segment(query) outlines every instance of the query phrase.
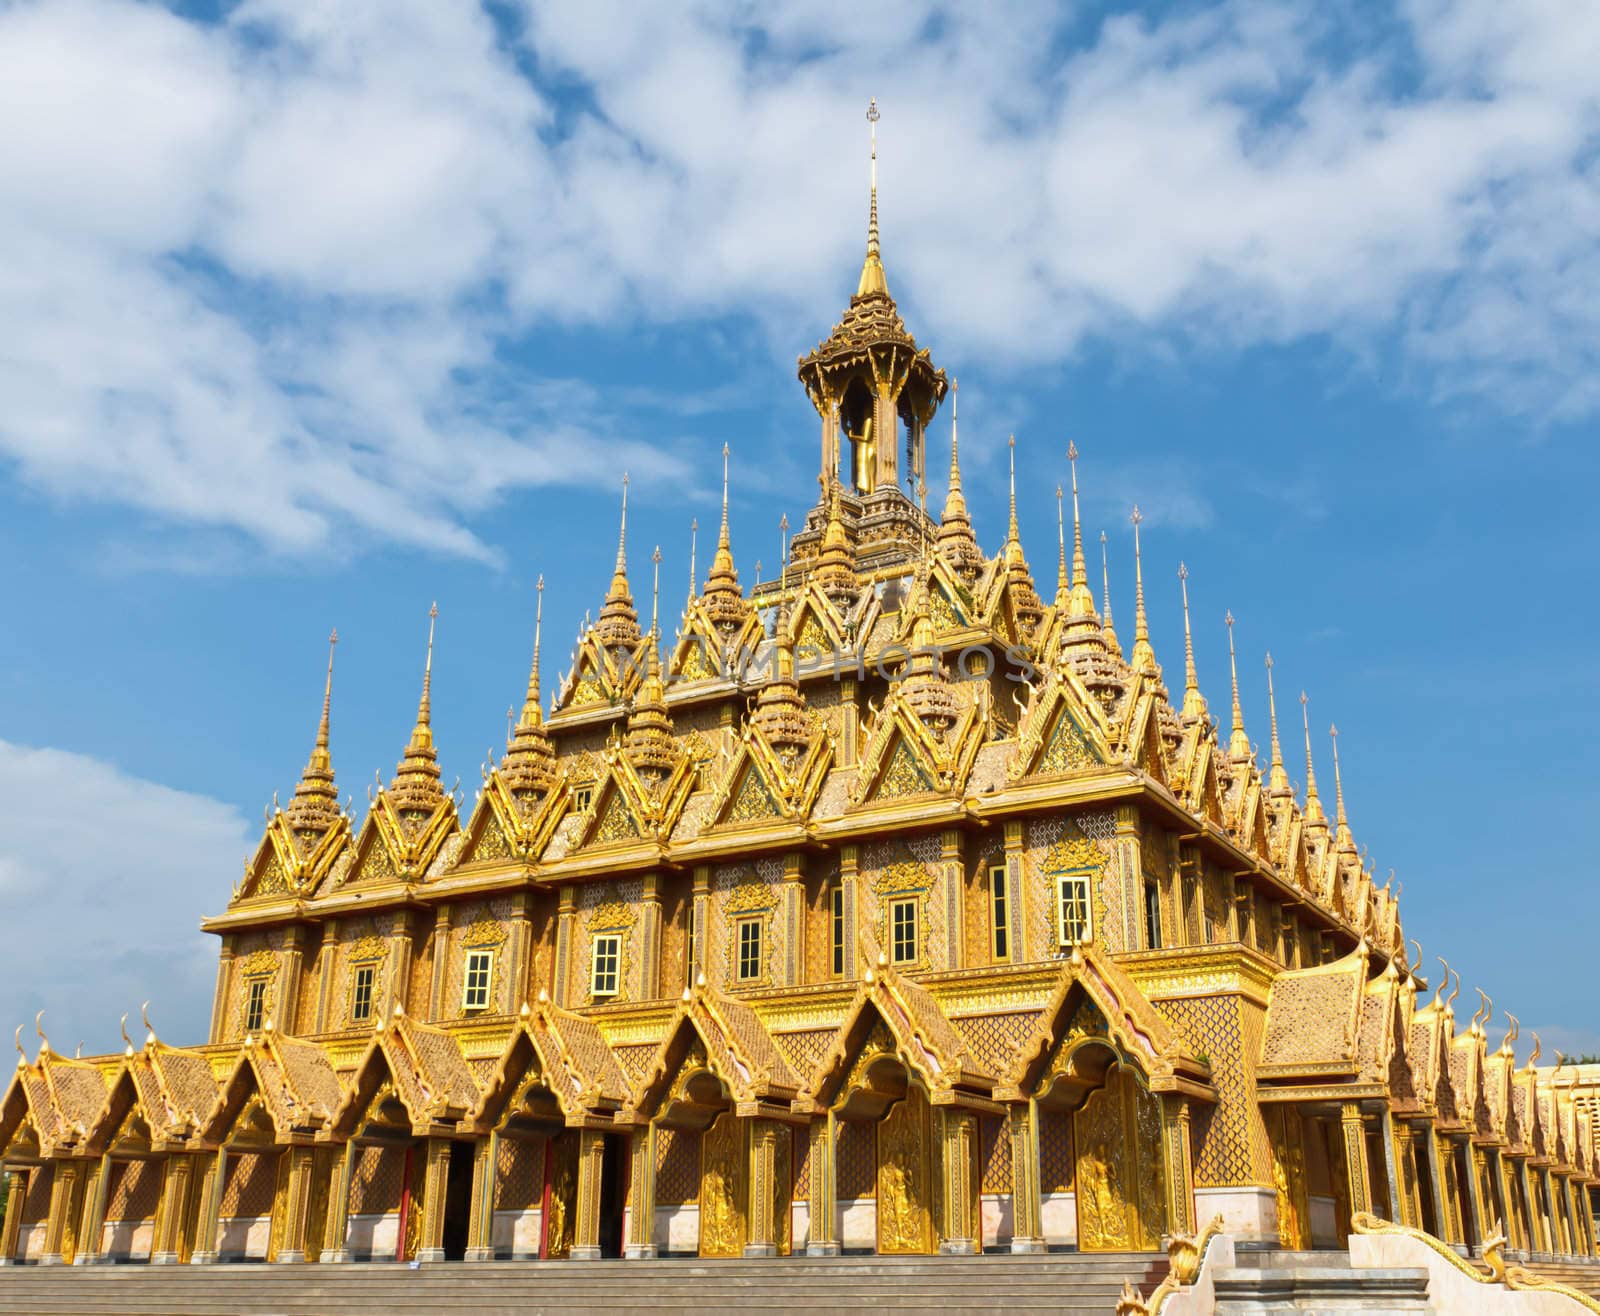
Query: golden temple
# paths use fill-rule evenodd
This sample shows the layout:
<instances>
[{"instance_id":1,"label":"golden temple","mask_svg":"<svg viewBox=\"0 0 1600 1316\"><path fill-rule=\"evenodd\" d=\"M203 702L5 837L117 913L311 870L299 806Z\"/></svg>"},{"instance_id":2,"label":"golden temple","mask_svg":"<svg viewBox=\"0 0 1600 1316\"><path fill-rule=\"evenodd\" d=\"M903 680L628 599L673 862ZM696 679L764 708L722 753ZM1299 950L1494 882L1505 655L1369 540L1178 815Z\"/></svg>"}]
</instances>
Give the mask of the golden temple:
<instances>
[{"instance_id":1,"label":"golden temple","mask_svg":"<svg viewBox=\"0 0 1600 1316\"><path fill-rule=\"evenodd\" d=\"M1462 1025L1448 968L1431 989L1402 931L1397 893L1375 883L1347 820L1335 740L1332 816L1319 795L1304 695L1305 796L1290 784L1271 681L1270 760L1263 770L1243 723L1230 614L1231 700L1224 725L1200 691L1185 589L1183 692L1174 702L1150 640L1137 535L1131 645L1116 633L1104 556L1097 601L1078 516L1077 449L1050 598L1023 553L1014 495L999 551L982 550L962 491L954 386L909 332L890 293L879 241L875 149L867 254L848 309L797 370L820 421L820 490L773 580L741 586L725 492L712 566L664 643L657 586L643 627L622 526L610 588L545 708L540 607L522 711L471 804L444 789L430 722L432 622L417 716L394 775L360 820L339 806L331 749L332 647L315 745L287 807L276 810L225 910L202 924L221 944L209 1039L185 1048L146 1034L105 1058L21 1053L0 1106L0 1163L10 1178L0 1263L307 1261L811 1255L1154 1250L1219 1215L1232 1236L1296 1249L1341 1245L1363 1212L1477 1249L1499 1229L1522 1255L1594 1255L1600 1075L1517 1057L1517 1023L1491 1048L1487 997ZM949 489L937 518L925 509L928 437L949 401Z\"/></svg>"}]
</instances>

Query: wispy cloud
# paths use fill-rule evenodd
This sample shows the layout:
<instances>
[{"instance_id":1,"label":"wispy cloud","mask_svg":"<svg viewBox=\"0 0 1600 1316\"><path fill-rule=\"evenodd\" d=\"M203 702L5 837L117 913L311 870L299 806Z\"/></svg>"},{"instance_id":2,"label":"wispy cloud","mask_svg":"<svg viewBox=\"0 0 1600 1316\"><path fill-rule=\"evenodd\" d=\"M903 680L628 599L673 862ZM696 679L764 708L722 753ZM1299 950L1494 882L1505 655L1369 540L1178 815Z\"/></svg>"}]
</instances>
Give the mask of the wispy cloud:
<instances>
[{"instance_id":1,"label":"wispy cloud","mask_svg":"<svg viewBox=\"0 0 1600 1316\"><path fill-rule=\"evenodd\" d=\"M23 0L0 13L0 273L0 450L30 482L59 496L122 503L193 528L227 530L288 555L388 541L493 561L473 520L516 488L608 480L622 463L667 484L690 476L674 452L640 440L616 409L664 410L650 386L544 377L537 344L563 326L696 325L735 315L760 357L796 350L794 325L829 309L818 289L850 269L862 240L861 104L870 90L883 100L883 208L890 278L919 333L1005 371L1066 358L1091 337L1164 358L1316 337L1361 360L1392 352L1390 378L1544 417L1588 415L1600 407L1600 166L1595 148L1600 11L1559 1L1413 0L1377 35L1318 6L1236 0L1164 17L1119 13L1092 27L1026 10L861 13L844 5L530 6L514 28L476 6L360 0L330 10L278 0L246 0L213 25L126 0ZM665 410L697 418L734 400L712 389ZM1210 518L1196 497L1161 510L1151 512L1192 527Z\"/></svg>"}]
</instances>

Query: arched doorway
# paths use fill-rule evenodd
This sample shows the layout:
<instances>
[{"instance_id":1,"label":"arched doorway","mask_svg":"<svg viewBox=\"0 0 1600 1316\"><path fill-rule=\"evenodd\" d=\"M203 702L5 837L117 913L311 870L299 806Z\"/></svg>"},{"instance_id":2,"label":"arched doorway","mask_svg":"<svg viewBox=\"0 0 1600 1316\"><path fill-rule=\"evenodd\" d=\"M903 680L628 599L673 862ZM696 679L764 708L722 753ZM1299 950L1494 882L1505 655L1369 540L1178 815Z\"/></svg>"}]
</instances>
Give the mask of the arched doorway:
<instances>
[{"instance_id":1,"label":"arched doorway","mask_svg":"<svg viewBox=\"0 0 1600 1316\"><path fill-rule=\"evenodd\" d=\"M893 1051L885 1030L880 1038L874 1030L832 1116L844 1130L835 1147L848 1155L853 1141L861 1151L870 1143L873 1167L868 1183L873 1194L872 1250L884 1255L927 1255L937 1251L934 1215L934 1144L930 1106L926 1090ZM846 1223L845 1245L860 1241Z\"/></svg>"}]
</instances>

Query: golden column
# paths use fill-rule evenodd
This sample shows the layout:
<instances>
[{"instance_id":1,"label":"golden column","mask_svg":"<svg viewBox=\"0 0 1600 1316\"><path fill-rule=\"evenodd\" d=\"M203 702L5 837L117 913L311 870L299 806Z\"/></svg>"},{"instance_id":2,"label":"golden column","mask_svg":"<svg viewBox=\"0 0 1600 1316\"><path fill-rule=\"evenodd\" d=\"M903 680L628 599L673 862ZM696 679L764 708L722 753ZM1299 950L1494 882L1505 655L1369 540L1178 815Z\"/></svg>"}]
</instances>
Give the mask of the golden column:
<instances>
[{"instance_id":1,"label":"golden column","mask_svg":"<svg viewBox=\"0 0 1600 1316\"><path fill-rule=\"evenodd\" d=\"M1023 891L1023 823L1017 819L1007 819L1004 824L1004 852L1006 873L1007 919L1010 925L1008 940L1011 961L1017 963L1029 960L1037 949L1027 945L1025 911L1029 903Z\"/></svg>"},{"instance_id":2,"label":"golden column","mask_svg":"<svg viewBox=\"0 0 1600 1316\"><path fill-rule=\"evenodd\" d=\"M1043 1235L1038 1132L1038 1112L1036 1100L1011 1105L1008 1117L1012 1163L1013 1234L1010 1247L1012 1253L1037 1254L1046 1252L1046 1243Z\"/></svg>"},{"instance_id":3,"label":"golden column","mask_svg":"<svg viewBox=\"0 0 1600 1316\"><path fill-rule=\"evenodd\" d=\"M471 1211L465 1260L469 1262L491 1261L496 1259L493 1234L500 1139L498 1130L475 1140L474 1149Z\"/></svg>"},{"instance_id":4,"label":"golden column","mask_svg":"<svg viewBox=\"0 0 1600 1316\"><path fill-rule=\"evenodd\" d=\"M233 934L224 934L222 938L217 977L214 994L209 1039L213 1043L223 1041L226 1030L226 1006L231 987L232 969L235 956L235 940Z\"/></svg>"},{"instance_id":5,"label":"golden column","mask_svg":"<svg viewBox=\"0 0 1600 1316\"><path fill-rule=\"evenodd\" d=\"M395 912L390 934L390 963L384 1007L378 1018L386 1020L391 1017L395 1003L404 1004L408 997L412 962L412 936L414 921L413 911L405 909Z\"/></svg>"},{"instance_id":6,"label":"golden column","mask_svg":"<svg viewBox=\"0 0 1600 1316\"><path fill-rule=\"evenodd\" d=\"M1412 1228L1421 1228L1421 1223L1411 1129L1403 1120L1397 1121L1386 1109L1383 1120L1389 1134L1388 1145L1391 1185L1391 1199L1398 1207L1398 1217L1396 1222Z\"/></svg>"},{"instance_id":7,"label":"golden column","mask_svg":"<svg viewBox=\"0 0 1600 1316\"><path fill-rule=\"evenodd\" d=\"M82 1240L74 1261L74 1265L91 1265L107 1263L112 1259L103 1250L104 1223L107 1207L112 1164L110 1155L106 1154L90 1167L86 1190L83 1220L78 1236ZM157 1215L157 1228L162 1223L162 1215ZM150 1260L155 1264L154 1253Z\"/></svg>"},{"instance_id":8,"label":"golden column","mask_svg":"<svg viewBox=\"0 0 1600 1316\"><path fill-rule=\"evenodd\" d=\"M309 1021L302 1021L297 1017L308 930L302 923L288 927L285 934L279 990L279 1026L281 1030L292 1035L308 1030Z\"/></svg>"},{"instance_id":9,"label":"golden column","mask_svg":"<svg viewBox=\"0 0 1600 1316\"><path fill-rule=\"evenodd\" d=\"M352 1140L346 1143L332 1176L320 1261L329 1264L346 1264L352 1260L348 1245L348 1224L350 1197L356 1163L360 1155L360 1146Z\"/></svg>"},{"instance_id":10,"label":"golden column","mask_svg":"<svg viewBox=\"0 0 1600 1316\"><path fill-rule=\"evenodd\" d=\"M835 1115L830 1111L820 1118L813 1117L809 1126L810 1147L807 1256L835 1256L840 1254L836 1192L835 1132Z\"/></svg>"},{"instance_id":11,"label":"golden column","mask_svg":"<svg viewBox=\"0 0 1600 1316\"><path fill-rule=\"evenodd\" d=\"M768 1258L776 1256L778 1235L775 1213L776 1183L776 1140L777 1124L770 1119L740 1120L748 1126L748 1169L750 1189L747 1198L747 1233L742 1255L751 1258Z\"/></svg>"},{"instance_id":12,"label":"golden column","mask_svg":"<svg viewBox=\"0 0 1600 1316\"><path fill-rule=\"evenodd\" d=\"M1530 1253L1544 1250L1541 1215L1534 1176L1526 1158L1518 1160L1519 1192L1524 1208L1526 1242L1524 1246Z\"/></svg>"},{"instance_id":13,"label":"golden column","mask_svg":"<svg viewBox=\"0 0 1600 1316\"><path fill-rule=\"evenodd\" d=\"M436 1262L444 1260L443 1235L447 1183L452 1139L433 1136L427 1140L422 1232L416 1258L421 1262Z\"/></svg>"},{"instance_id":14,"label":"golden column","mask_svg":"<svg viewBox=\"0 0 1600 1316\"><path fill-rule=\"evenodd\" d=\"M324 926L321 951L318 961L319 985L314 1029L319 1034L329 1030L330 1013L332 1009L332 1000L335 962L337 958L338 928L337 920L330 919Z\"/></svg>"},{"instance_id":15,"label":"golden column","mask_svg":"<svg viewBox=\"0 0 1600 1316\"><path fill-rule=\"evenodd\" d=\"M977 1149L977 1118L974 1112L941 1106L936 1113L935 1130L938 1140L938 1167L942 1188L938 1201L941 1219L937 1221L939 1254L969 1255L981 1252L979 1185L975 1172Z\"/></svg>"},{"instance_id":16,"label":"golden column","mask_svg":"<svg viewBox=\"0 0 1600 1316\"><path fill-rule=\"evenodd\" d=\"M219 1248L220 1208L224 1191L229 1152L223 1147L207 1160L196 1227L195 1246L191 1258L191 1264L214 1264L218 1259Z\"/></svg>"},{"instance_id":17,"label":"golden column","mask_svg":"<svg viewBox=\"0 0 1600 1316\"><path fill-rule=\"evenodd\" d=\"M1447 1242L1455 1241L1451 1234L1451 1223L1449 1206L1446 1198L1438 1153L1437 1136L1431 1121L1418 1125L1414 1132L1413 1147L1423 1163L1419 1165L1419 1175L1425 1172L1429 1180L1435 1215L1435 1227L1441 1239Z\"/></svg>"},{"instance_id":18,"label":"golden column","mask_svg":"<svg viewBox=\"0 0 1600 1316\"><path fill-rule=\"evenodd\" d=\"M1344 1102L1341 1108L1341 1121L1350 1207L1352 1214L1372 1211L1371 1191L1366 1150L1365 1126L1359 1102Z\"/></svg>"},{"instance_id":19,"label":"golden column","mask_svg":"<svg viewBox=\"0 0 1600 1316\"><path fill-rule=\"evenodd\" d=\"M157 1215L157 1228L150 1259L151 1265L176 1264L182 1260L186 1219L191 1195L190 1191L193 1169L193 1156L176 1152L166 1158L163 1184L163 1198ZM103 1218L103 1204L99 1209Z\"/></svg>"},{"instance_id":20,"label":"golden column","mask_svg":"<svg viewBox=\"0 0 1600 1316\"><path fill-rule=\"evenodd\" d=\"M283 1204L284 1219L281 1237L283 1241L276 1254L277 1263L303 1263L307 1260L305 1248L315 1155L315 1147L308 1144L292 1144L285 1153L289 1159L287 1190Z\"/></svg>"},{"instance_id":21,"label":"golden column","mask_svg":"<svg viewBox=\"0 0 1600 1316\"><path fill-rule=\"evenodd\" d=\"M60 1160L55 1163L42 1254L39 1261L40 1266L70 1264L75 1254L77 1216L81 1207L83 1161Z\"/></svg>"},{"instance_id":22,"label":"golden column","mask_svg":"<svg viewBox=\"0 0 1600 1316\"><path fill-rule=\"evenodd\" d=\"M571 1260L599 1260L601 1256L599 1233L605 1138L603 1131L586 1127L580 1130L577 1196L573 1241L570 1254Z\"/></svg>"},{"instance_id":23,"label":"golden column","mask_svg":"<svg viewBox=\"0 0 1600 1316\"><path fill-rule=\"evenodd\" d=\"M1513 1249L1524 1249L1522 1222L1519 1217L1518 1204L1512 1186L1512 1170L1505 1155L1501 1153L1495 1156L1496 1183L1505 1211L1504 1230L1507 1237L1507 1246Z\"/></svg>"},{"instance_id":24,"label":"golden column","mask_svg":"<svg viewBox=\"0 0 1600 1316\"><path fill-rule=\"evenodd\" d=\"M804 978L804 955L805 937L804 920L803 855L798 851L787 851L782 854L782 879L778 889L778 925L781 942L781 955L777 964L778 986L799 986Z\"/></svg>"},{"instance_id":25,"label":"golden column","mask_svg":"<svg viewBox=\"0 0 1600 1316\"><path fill-rule=\"evenodd\" d=\"M430 984L429 1019L437 1021L445 1017L446 975L448 971L450 934L452 921L452 906L446 902L437 908L432 936L432 972Z\"/></svg>"},{"instance_id":26,"label":"golden column","mask_svg":"<svg viewBox=\"0 0 1600 1316\"><path fill-rule=\"evenodd\" d=\"M933 966L937 968L959 969L966 965L964 901L965 891L963 852L963 832L958 828L947 828L940 833L940 865L942 896L945 910L946 942L945 963Z\"/></svg>"},{"instance_id":27,"label":"golden column","mask_svg":"<svg viewBox=\"0 0 1600 1316\"><path fill-rule=\"evenodd\" d=\"M648 1121L635 1127L631 1140L631 1154L628 1232L624 1255L628 1259L653 1259L658 1255L654 1237L656 1160L655 1123Z\"/></svg>"},{"instance_id":28,"label":"golden column","mask_svg":"<svg viewBox=\"0 0 1600 1316\"><path fill-rule=\"evenodd\" d=\"M1166 1164L1165 1179L1168 1233L1193 1235L1198 1233L1194 1193L1191 1119L1191 1111L1188 1099L1180 1094L1166 1093L1161 1095L1162 1146Z\"/></svg>"},{"instance_id":29,"label":"golden column","mask_svg":"<svg viewBox=\"0 0 1600 1316\"><path fill-rule=\"evenodd\" d=\"M572 962L574 953L573 940L576 917L577 887L569 884L560 888L555 951L554 981L551 994L557 1006L566 1007L571 990Z\"/></svg>"},{"instance_id":30,"label":"golden column","mask_svg":"<svg viewBox=\"0 0 1600 1316\"><path fill-rule=\"evenodd\" d=\"M507 973L509 987L506 1008L508 1012L515 1012L523 1002L537 995L537 986L530 992L528 984L532 936L532 896L526 892L518 892L511 897L511 910Z\"/></svg>"},{"instance_id":31,"label":"golden column","mask_svg":"<svg viewBox=\"0 0 1600 1316\"><path fill-rule=\"evenodd\" d=\"M20 1240L21 1224L29 1176L25 1171L9 1170L6 1173L7 1183L6 1210L3 1222L0 1222L0 1267L16 1264Z\"/></svg>"},{"instance_id":32,"label":"golden column","mask_svg":"<svg viewBox=\"0 0 1600 1316\"><path fill-rule=\"evenodd\" d=\"M859 966L857 962L859 900L858 902L859 851L856 845L842 845L840 849L840 881L843 894L844 921L845 969L846 977L853 980L859 976Z\"/></svg>"},{"instance_id":33,"label":"golden column","mask_svg":"<svg viewBox=\"0 0 1600 1316\"><path fill-rule=\"evenodd\" d=\"M658 1000L661 995L660 972L660 957L662 914L660 890L660 874L651 872L644 875L642 883L643 896L640 908L640 929L641 961L639 973L639 1000Z\"/></svg>"},{"instance_id":34,"label":"golden column","mask_svg":"<svg viewBox=\"0 0 1600 1316\"><path fill-rule=\"evenodd\" d=\"M689 943L684 986L693 986L704 967L706 960L705 942L709 926L709 916L711 869L706 865L697 865L693 871L693 883L689 917Z\"/></svg>"}]
</instances>

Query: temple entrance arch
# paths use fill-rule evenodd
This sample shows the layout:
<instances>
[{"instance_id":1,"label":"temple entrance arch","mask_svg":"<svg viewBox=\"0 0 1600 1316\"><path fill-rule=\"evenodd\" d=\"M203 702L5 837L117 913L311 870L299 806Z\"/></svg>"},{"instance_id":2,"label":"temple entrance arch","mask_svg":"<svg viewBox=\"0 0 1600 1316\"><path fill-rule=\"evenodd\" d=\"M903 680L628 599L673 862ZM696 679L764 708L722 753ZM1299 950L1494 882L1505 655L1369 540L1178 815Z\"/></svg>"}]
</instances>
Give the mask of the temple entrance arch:
<instances>
[{"instance_id":1,"label":"temple entrance arch","mask_svg":"<svg viewBox=\"0 0 1600 1316\"><path fill-rule=\"evenodd\" d=\"M883 1255L909 1254L926 1255L937 1251L933 1207L933 1143L931 1108L926 1089L894 1051L892 1040L881 1022L868 1037L847 1085L832 1113L835 1120L866 1125L873 1154L871 1184L873 1191L874 1250Z\"/></svg>"},{"instance_id":2,"label":"temple entrance arch","mask_svg":"<svg viewBox=\"0 0 1600 1316\"><path fill-rule=\"evenodd\" d=\"M4 1219L0 1223L0 1266L26 1264L37 1260L42 1248L50 1197L52 1166L42 1155L38 1133L31 1115L23 1105L0 1144L0 1173L9 1178Z\"/></svg>"}]
</instances>

